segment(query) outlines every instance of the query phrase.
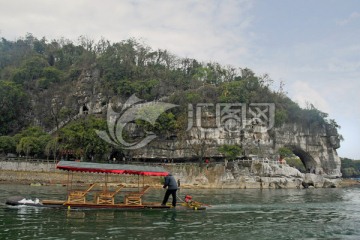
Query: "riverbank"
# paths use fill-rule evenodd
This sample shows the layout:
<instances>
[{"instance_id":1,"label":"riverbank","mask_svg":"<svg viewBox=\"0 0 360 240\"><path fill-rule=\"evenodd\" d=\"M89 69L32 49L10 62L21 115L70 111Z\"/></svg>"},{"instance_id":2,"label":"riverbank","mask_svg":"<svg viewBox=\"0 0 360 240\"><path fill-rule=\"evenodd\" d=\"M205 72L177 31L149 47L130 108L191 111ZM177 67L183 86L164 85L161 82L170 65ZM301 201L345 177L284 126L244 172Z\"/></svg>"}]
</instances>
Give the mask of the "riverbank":
<instances>
[{"instance_id":1,"label":"riverbank","mask_svg":"<svg viewBox=\"0 0 360 240\"><path fill-rule=\"evenodd\" d=\"M105 179L105 174L99 174L77 173L72 174L72 183L69 182L69 176L67 172L59 171L45 172L23 171L0 170L0 184L17 184L34 186L61 185L65 186L69 184L76 185L86 185L94 182L103 183ZM130 175L108 175L108 182L121 183L128 187L138 187L138 177ZM205 183L201 184L189 184L182 182L181 184L181 188L188 189L223 189L228 188L232 189L237 188L247 189L240 185L236 186L232 185L224 186L219 186ZM140 184L145 184L157 188L162 188L162 178L156 177L146 177L140 180ZM338 187L360 187L360 182L357 180L347 179L343 179L341 183ZM249 188L259 188L257 184L253 184L252 187L246 187ZM179 176L177 173L175 177Z\"/></svg>"},{"instance_id":2,"label":"riverbank","mask_svg":"<svg viewBox=\"0 0 360 240\"><path fill-rule=\"evenodd\" d=\"M344 188L351 187L360 187L360 181L355 179L343 178L341 183L340 184L339 188L340 187Z\"/></svg>"},{"instance_id":3,"label":"riverbank","mask_svg":"<svg viewBox=\"0 0 360 240\"><path fill-rule=\"evenodd\" d=\"M182 188L227 189L282 189L301 188L311 186L318 188L327 188L340 187L342 179L326 175L321 175L310 173L305 174L292 167L285 165L254 161L244 163L240 162L203 164L201 165L195 163L183 164L163 164L162 166L172 173L177 180L180 180ZM43 185L60 184L65 185L69 183L69 178L73 184L86 184L96 182L100 183L105 181L105 174L81 173L76 172L69 174L65 171L56 169L55 164L50 162L28 162L8 161L6 162L0 162L0 182ZM140 177L132 175L124 175L108 174L108 182L120 182L130 187L137 186L138 182L156 187L161 187L163 178L155 177ZM347 186L352 183L346 181L343 186Z\"/></svg>"},{"instance_id":4,"label":"riverbank","mask_svg":"<svg viewBox=\"0 0 360 240\"><path fill-rule=\"evenodd\" d=\"M4 177L6 178L7 174L2 171L0 171L0 184L14 184L29 185L33 186L52 185L61 185L66 186L68 183L66 179L64 179L61 181L48 180L48 181L43 178L40 179L36 178L32 180L31 179L27 179L15 177L13 172L9 173L12 177L10 181L10 179L6 179L2 178ZM360 182L359 180L349 179L343 178L345 179L341 179L341 182L338 187L343 188L359 187L360 189ZM202 188L206 189L207 187L192 186L190 185L184 184L180 187L190 189ZM91 182L77 181L73 184L77 185L81 185L90 183ZM131 182L124 184L128 187L137 187L137 183L129 183ZM160 188L162 187L161 183L154 183L153 181L152 187L156 187ZM55 175L51 175L52 178ZM65 175L63 178L67 178ZM148 184L147 180L145 184ZM15 176L17 175L16 173Z\"/></svg>"},{"instance_id":5,"label":"riverbank","mask_svg":"<svg viewBox=\"0 0 360 240\"><path fill-rule=\"evenodd\" d=\"M105 183L105 174L100 174L78 173L68 174L67 172L58 170L49 172L23 171L0 170L0 184L19 184L36 186L47 185L61 185L65 186L69 184L76 185L86 185L92 183ZM127 187L138 187L138 177L131 175L127 176L121 175L108 175L107 180L109 184L114 183L121 183ZM153 177L147 177L140 180L141 185L144 181L144 184L150 185L153 187L161 187L161 179Z\"/></svg>"}]
</instances>

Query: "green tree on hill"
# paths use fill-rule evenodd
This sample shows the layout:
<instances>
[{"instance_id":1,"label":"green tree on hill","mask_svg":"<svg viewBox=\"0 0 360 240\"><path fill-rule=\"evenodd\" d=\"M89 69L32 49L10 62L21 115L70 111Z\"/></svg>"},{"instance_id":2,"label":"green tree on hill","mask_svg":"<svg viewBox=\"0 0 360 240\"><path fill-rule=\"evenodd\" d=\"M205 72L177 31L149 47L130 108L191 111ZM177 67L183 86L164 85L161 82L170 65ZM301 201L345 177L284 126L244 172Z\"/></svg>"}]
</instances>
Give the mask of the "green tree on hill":
<instances>
[{"instance_id":1,"label":"green tree on hill","mask_svg":"<svg viewBox=\"0 0 360 240\"><path fill-rule=\"evenodd\" d=\"M13 137L9 136L0 136L0 154L15 153L16 149L16 143Z\"/></svg>"},{"instance_id":2,"label":"green tree on hill","mask_svg":"<svg viewBox=\"0 0 360 240\"><path fill-rule=\"evenodd\" d=\"M25 154L26 158L30 157L31 156L35 157L40 157L44 155L44 151L45 147L50 140L51 140L51 136L43 131L40 127L29 127L18 134L14 136L14 138L17 143L16 147L16 151L21 155Z\"/></svg>"},{"instance_id":3,"label":"green tree on hill","mask_svg":"<svg viewBox=\"0 0 360 240\"><path fill-rule=\"evenodd\" d=\"M107 153L108 155L111 149L108 143L104 141L96 134L95 130L107 130L107 125L105 120L90 116L85 118L79 119L69 124L62 128L59 132L59 148L65 150L71 150L78 153L77 157L82 157L86 159L93 157L103 158Z\"/></svg>"},{"instance_id":4,"label":"green tree on hill","mask_svg":"<svg viewBox=\"0 0 360 240\"><path fill-rule=\"evenodd\" d=\"M341 172L343 176L343 177L347 178L356 177L360 177L360 160L354 160L346 158L341 158Z\"/></svg>"},{"instance_id":5,"label":"green tree on hill","mask_svg":"<svg viewBox=\"0 0 360 240\"><path fill-rule=\"evenodd\" d=\"M236 145L225 145L227 144L220 146L218 149L219 152L224 155L226 159L230 160L234 160L240 156L241 156L242 152L243 151L241 147Z\"/></svg>"},{"instance_id":6,"label":"green tree on hill","mask_svg":"<svg viewBox=\"0 0 360 240\"><path fill-rule=\"evenodd\" d=\"M29 109L30 105L28 96L20 86L12 82L8 81L0 81L0 135L3 135L18 131L21 127L21 126L25 125L27 121L26 117L26 113Z\"/></svg>"}]
</instances>

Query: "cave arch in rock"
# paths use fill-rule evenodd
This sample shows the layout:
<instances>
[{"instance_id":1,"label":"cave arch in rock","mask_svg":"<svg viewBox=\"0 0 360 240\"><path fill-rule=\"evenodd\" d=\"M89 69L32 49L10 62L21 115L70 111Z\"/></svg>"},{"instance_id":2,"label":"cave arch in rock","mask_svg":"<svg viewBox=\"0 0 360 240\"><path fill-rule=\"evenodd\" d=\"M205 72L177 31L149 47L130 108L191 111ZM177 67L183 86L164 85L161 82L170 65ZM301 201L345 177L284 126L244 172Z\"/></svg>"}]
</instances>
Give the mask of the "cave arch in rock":
<instances>
[{"instance_id":1,"label":"cave arch in rock","mask_svg":"<svg viewBox=\"0 0 360 240\"><path fill-rule=\"evenodd\" d=\"M286 145L285 147L289 148L296 156L298 156L304 165L306 170L308 171L315 170L317 164L313 157L312 158L311 154L299 147L294 145Z\"/></svg>"},{"instance_id":2,"label":"cave arch in rock","mask_svg":"<svg viewBox=\"0 0 360 240\"><path fill-rule=\"evenodd\" d=\"M82 107L82 111L84 114L88 114L89 110L89 108L84 104Z\"/></svg>"}]
</instances>

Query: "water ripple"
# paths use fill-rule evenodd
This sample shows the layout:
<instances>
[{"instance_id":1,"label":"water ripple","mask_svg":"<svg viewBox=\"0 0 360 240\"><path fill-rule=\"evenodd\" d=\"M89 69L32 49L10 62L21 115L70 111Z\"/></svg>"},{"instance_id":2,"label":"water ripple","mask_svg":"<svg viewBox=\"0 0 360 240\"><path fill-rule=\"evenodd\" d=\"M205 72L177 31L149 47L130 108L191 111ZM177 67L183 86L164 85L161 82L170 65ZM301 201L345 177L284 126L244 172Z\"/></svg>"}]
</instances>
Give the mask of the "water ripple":
<instances>
[{"instance_id":1,"label":"water ripple","mask_svg":"<svg viewBox=\"0 0 360 240\"><path fill-rule=\"evenodd\" d=\"M202 202L207 202L213 206L204 212L179 211L167 210L124 211L102 210L73 210L37 208L26 207L18 208L11 208L3 204L7 196L18 195L24 195L30 198L39 197L62 199L64 195L64 188L41 187L31 188L27 186L7 185L0 185L0 190L3 194L0 198L0 239L117 239L121 238L130 239L262 239L360 239L360 189L323 189L301 190L189 190L188 192ZM162 199L163 191L152 192L154 199Z\"/></svg>"}]
</instances>

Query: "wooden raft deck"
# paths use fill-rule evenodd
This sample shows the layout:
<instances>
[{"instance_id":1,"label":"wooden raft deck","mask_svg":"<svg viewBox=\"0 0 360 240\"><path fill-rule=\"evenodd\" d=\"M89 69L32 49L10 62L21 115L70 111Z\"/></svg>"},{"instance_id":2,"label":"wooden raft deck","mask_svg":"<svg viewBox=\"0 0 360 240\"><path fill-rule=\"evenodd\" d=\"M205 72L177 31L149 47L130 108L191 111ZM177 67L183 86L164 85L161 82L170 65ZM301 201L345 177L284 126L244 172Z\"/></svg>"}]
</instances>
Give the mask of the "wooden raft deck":
<instances>
[{"instance_id":1,"label":"wooden raft deck","mask_svg":"<svg viewBox=\"0 0 360 240\"><path fill-rule=\"evenodd\" d=\"M86 208L100 208L121 209L133 209L154 208L160 208L167 209L172 207L170 206L163 206L159 203L149 202L145 202L141 205L131 205L122 203L108 204L98 204L90 201L88 202L80 203L76 202L70 203L66 201L62 200L43 200L42 203L43 205L51 207L65 207Z\"/></svg>"}]
</instances>

